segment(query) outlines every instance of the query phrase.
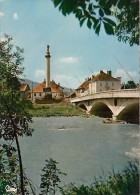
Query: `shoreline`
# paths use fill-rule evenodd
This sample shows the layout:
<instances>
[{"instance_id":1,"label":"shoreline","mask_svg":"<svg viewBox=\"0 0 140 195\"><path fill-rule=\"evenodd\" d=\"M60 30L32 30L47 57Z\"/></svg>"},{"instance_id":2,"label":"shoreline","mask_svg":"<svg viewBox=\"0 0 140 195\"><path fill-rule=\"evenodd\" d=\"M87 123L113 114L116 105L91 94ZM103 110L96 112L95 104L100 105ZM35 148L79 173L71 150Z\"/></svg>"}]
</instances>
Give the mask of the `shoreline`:
<instances>
[{"instance_id":1,"label":"shoreline","mask_svg":"<svg viewBox=\"0 0 140 195\"><path fill-rule=\"evenodd\" d=\"M31 116L32 117L76 117L74 116L81 117L90 118L94 118L95 115L87 114L86 111L84 111L79 108L72 106L74 105L68 104L63 104L59 103L61 104L35 104L31 106L33 107L29 109L29 113ZM135 124L139 125L140 124L135 121L131 121L131 122L125 120L121 120L119 119L116 121L112 121L112 119L111 118L99 117L102 118L102 122L105 124Z\"/></svg>"}]
</instances>

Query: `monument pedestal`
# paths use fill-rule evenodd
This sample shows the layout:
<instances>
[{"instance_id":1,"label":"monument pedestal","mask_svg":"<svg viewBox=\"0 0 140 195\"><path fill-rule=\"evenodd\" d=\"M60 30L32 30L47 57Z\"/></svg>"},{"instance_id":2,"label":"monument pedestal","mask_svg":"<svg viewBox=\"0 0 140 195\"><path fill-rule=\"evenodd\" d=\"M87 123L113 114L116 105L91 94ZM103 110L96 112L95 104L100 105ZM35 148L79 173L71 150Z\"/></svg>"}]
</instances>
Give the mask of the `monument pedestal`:
<instances>
[{"instance_id":1,"label":"monument pedestal","mask_svg":"<svg viewBox=\"0 0 140 195\"><path fill-rule=\"evenodd\" d=\"M45 93L45 99L52 99L52 95L51 88L49 87L44 88L43 90Z\"/></svg>"}]
</instances>

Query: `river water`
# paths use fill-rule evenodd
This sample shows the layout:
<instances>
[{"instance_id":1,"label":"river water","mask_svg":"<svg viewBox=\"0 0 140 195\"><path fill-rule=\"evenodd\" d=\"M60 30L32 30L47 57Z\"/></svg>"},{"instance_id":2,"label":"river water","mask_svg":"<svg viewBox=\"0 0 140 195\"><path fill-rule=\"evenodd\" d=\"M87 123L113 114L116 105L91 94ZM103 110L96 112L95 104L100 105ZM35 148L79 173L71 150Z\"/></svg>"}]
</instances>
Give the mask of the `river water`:
<instances>
[{"instance_id":1,"label":"river water","mask_svg":"<svg viewBox=\"0 0 140 195\"><path fill-rule=\"evenodd\" d=\"M28 177L32 180L35 185L37 190L40 183L40 178L41 170L45 164L45 159L53 158L55 160L59 162L59 168L68 175L61 179L64 185L73 182L80 184L88 184L92 183L94 177L103 175L103 171L106 172L110 172L113 170L111 169L120 170L127 166L127 162L135 159L140 157L139 142L139 126L134 124L106 124L102 123L102 119L97 117L92 118L78 117L50 117L46 118L33 118L33 122L31 126L35 129L32 137L21 138L22 153L24 166L26 170Z\"/></svg>"}]
</instances>

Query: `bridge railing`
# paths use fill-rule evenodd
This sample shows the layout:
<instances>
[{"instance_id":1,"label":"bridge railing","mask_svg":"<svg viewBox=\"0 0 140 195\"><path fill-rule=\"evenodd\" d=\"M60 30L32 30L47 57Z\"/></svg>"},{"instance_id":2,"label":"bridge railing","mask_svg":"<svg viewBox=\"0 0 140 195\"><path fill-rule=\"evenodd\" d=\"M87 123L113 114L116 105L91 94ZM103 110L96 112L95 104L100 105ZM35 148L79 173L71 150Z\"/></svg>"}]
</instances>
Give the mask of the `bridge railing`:
<instances>
[{"instance_id":1,"label":"bridge railing","mask_svg":"<svg viewBox=\"0 0 140 195\"><path fill-rule=\"evenodd\" d=\"M140 93L139 89L125 89L121 90L110 90L96 93L88 94L84 94L71 99L71 102L86 100L95 99L110 98L138 98L140 97Z\"/></svg>"}]
</instances>

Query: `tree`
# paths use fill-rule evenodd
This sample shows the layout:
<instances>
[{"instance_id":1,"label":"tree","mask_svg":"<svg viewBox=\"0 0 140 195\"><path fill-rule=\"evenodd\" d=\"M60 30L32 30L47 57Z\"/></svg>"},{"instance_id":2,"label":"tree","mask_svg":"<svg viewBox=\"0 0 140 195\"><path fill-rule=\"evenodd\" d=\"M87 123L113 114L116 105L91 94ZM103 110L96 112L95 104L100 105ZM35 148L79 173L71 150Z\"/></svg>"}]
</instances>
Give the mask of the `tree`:
<instances>
[{"instance_id":1,"label":"tree","mask_svg":"<svg viewBox=\"0 0 140 195\"><path fill-rule=\"evenodd\" d=\"M102 25L103 27L104 25L105 32L109 35L115 35L117 36L119 41L125 42L129 42L130 46L134 45L134 44L138 45L139 43L139 1L137 0L93 0L52 0L54 4L55 7L59 7L59 11L61 11L64 16L68 15L72 13L73 13L79 21L81 27L85 21L86 22L89 29L94 29L95 32L98 36Z\"/></svg>"},{"instance_id":2,"label":"tree","mask_svg":"<svg viewBox=\"0 0 140 195\"><path fill-rule=\"evenodd\" d=\"M61 175L66 175L66 174L61 172L57 165L59 163L54 160L50 158L50 160L46 160L46 163L44 168L42 169L43 173L41 176L41 182L40 187L42 190L41 189L41 194L39 195L50 195L50 194L54 195L56 194L56 190L57 188L61 190L62 189L59 185L60 181L61 183L60 176Z\"/></svg>"},{"instance_id":3,"label":"tree","mask_svg":"<svg viewBox=\"0 0 140 195\"><path fill-rule=\"evenodd\" d=\"M129 81L125 84L125 89L131 89L136 88L136 85L134 81L131 80Z\"/></svg>"},{"instance_id":4,"label":"tree","mask_svg":"<svg viewBox=\"0 0 140 195\"><path fill-rule=\"evenodd\" d=\"M12 175L15 171L15 167L17 167L16 163L18 162L18 166L20 182L20 193L23 195L25 194L25 189L24 187L26 183L23 169L22 160L19 141L19 137L24 135L31 136L33 129L29 128L29 124L32 120L28 112L29 104L26 99L21 99L19 91L20 84L19 80L19 76L23 73L23 69L21 66L23 59L22 54L23 50L18 47L15 47L11 44L12 38L6 35L5 38L7 40L0 42L0 104L0 139L4 142L1 146L2 155L0 159L1 165L1 174L7 175ZM5 169L9 169L4 167L4 163L2 163L3 155L6 155L10 170L8 174ZM13 153L17 152L18 161L14 159ZM15 142L16 144L16 148L10 146Z\"/></svg>"}]
</instances>

